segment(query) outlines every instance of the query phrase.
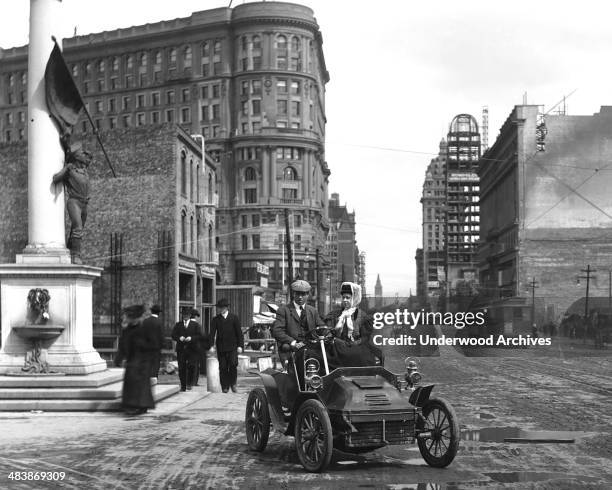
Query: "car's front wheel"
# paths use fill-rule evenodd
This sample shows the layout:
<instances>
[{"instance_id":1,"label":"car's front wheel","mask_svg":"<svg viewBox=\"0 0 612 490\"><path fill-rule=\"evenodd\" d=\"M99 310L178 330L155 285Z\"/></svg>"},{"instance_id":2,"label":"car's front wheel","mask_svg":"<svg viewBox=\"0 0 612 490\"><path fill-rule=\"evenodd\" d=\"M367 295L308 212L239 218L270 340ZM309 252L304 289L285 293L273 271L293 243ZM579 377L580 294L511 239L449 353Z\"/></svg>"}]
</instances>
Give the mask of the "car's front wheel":
<instances>
[{"instance_id":1,"label":"car's front wheel","mask_svg":"<svg viewBox=\"0 0 612 490\"><path fill-rule=\"evenodd\" d=\"M300 407L296 415L295 432L295 440L298 457L302 465L307 471L314 472L321 472L325 470L329 464L331 460L333 449L333 436L331 424L327 411L321 402L313 399L308 399Z\"/></svg>"},{"instance_id":2,"label":"car's front wheel","mask_svg":"<svg viewBox=\"0 0 612 490\"><path fill-rule=\"evenodd\" d=\"M453 408L446 400L439 398L431 398L424 405L422 409L424 424L417 441L420 452L425 461L431 466L440 468L448 466L453 460L457 454L459 442L459 428L456 415Z\"/></svg>"},{"instance_id":3,"label":"car's front wheel","mask_svg":"<svg viewBox=\"0 0 612 490\"><path fill-rule=\"evenodd\" d=\"M265 449L269 437L271 421L269 413L268 403L266 394L264 390L260 388L256 388L249 393L246 407L245 418L245 427L248 445L250 449L261 452Z\"/></svg>"}]
</instances>

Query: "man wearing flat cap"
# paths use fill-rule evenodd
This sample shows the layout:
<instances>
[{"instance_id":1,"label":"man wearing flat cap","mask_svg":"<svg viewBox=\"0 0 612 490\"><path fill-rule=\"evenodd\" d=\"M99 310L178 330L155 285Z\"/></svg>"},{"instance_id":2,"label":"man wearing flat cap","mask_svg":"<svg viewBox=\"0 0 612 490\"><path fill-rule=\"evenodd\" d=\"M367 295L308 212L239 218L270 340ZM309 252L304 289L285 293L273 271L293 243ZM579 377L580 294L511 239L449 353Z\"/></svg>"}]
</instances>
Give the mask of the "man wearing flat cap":
<instances>
[{"instance_id":1,"label":"man wearing flat cap","mask_svg":"<svg viewBox=\"0 0 612 490\"><path fill-rule=\"evenodd\" d=\"M279 345L288 344L295 350L297 350L304 346L305 335L309 331L321 326L326 326L324 322L315 308L306 304L309 294L311 288L309 283L304 280L296 280L291 284L292 300L288 305L281 306L276 313L276 320L272 328L272 333ZM290 356L281 350L279 354L284 361Z\"/></svg>"},{"instance_id":2,"label":"man wearing flat cap","mask_svg":"<svg viewBox=\"0 0 612 490\"><path fill-rule=\"evenodd\" d=\"M213 318L211 323L210 340L211 344L216 346L217 354L219 365L220 384L224 393L228 392L230 388L235 394L237 391L237 376L238 354L243 352L244 338L239 318L235 315L229 312L229 303L227 299L221 297L216 304L218 314Z\"/></svg>"},{"instance_id":3,"label":"man wearing flat cap","mask_svg":"<svg viewBox=\"0 0 612 490\"><path fill-rule=\"evenodd\" d=\"M179 376L181 387L181 391L191 390L193 386L197 381L201 339L200 324L194 319L200 316L198 310L194 309L184 309L182 316L182 320L176 323L172 332L172 339L176 341L176 350L179 369Z\"/></svg>"}]
</instances>

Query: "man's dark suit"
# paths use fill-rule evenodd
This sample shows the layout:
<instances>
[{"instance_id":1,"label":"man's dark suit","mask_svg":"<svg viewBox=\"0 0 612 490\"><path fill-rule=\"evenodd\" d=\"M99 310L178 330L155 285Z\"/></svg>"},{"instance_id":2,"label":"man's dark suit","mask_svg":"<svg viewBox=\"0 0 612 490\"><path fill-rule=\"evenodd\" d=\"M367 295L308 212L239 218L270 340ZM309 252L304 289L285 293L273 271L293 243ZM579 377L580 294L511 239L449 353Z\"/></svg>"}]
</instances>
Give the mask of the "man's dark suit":
<instances>
[{"instance_id":1,"label":"man's dark suit","mask_svg":"<svg viewBox=\"0 0 612 490\"><path fill-rule=\"evenodd\" d=\"M179 377L182 389L193 386L197 380L196 378L200 352L200 325L196 320L190 319L186 327L183 321L176 322L172 332L172 339L176 341L176 350L179 369ZM190 342L181 341L180 336L185 337L191 337Z\"/></svg>"},{"instance_id":2,"label":"man's dark suit","mask_svg":"<svg viewBox=\"0 0 612 490\"><path fill-rule=\"evenodd\" d=\"M157 377L159 372L161 359L161 352L164 337L163 328L161 321L157 315L151 315L143 321L142 325L143 329L151 332L155 341L154 350L155 348L154 354L152 354L151 369L151 377Z\"/></svg>"},{"instance_id":3,"label":"man's dark suit","mask_svg":"<svg viewBox=\"0 0 612 490\"><path fill-rule=\"evenodd\" d=\"M220 383L223 390L227 391L230 387L235 385L237 380L238 348L244 348L244 338L241 327L239 318L235 315L228 312L226 319L220 313L214 317L211 323L210 342L216 344L217 354L219 365Z\"/></svg>"},{"instance_id":4,"label":"man's dark suit","mask_svg":"<svg viewBox=\"0 0 612 490\"><path fill-rule=\"evenodd\" d=\"M303 342L307 331L312 330L319 326L324 326L326 325L315 308L309 305L302 306L304 318L300 318L293 301L288 305L281 306L276 313L276 320L272 328L272 334L279 344L291 343L294 340L298 342Z\"/></svg>"},{"instance_id":5,"label":"man's dark suit","mask_svg":"<svg viewBox=\"0 0 612 490\"><path fill-rule=\"evenodd\" d=\"M324 322L315 308L308 305L303 306L302 318L297 311L293 301L288 305L281 306L276 313L276 320L272 328L272 333L280 347L284 344L291 344L294 340L297 342L304 342L306 333L310 330L312 330L319 326L326 326ZM289 354L279 349L279 356L283 361L289 358Z\"/></svg>"}]
</instances>

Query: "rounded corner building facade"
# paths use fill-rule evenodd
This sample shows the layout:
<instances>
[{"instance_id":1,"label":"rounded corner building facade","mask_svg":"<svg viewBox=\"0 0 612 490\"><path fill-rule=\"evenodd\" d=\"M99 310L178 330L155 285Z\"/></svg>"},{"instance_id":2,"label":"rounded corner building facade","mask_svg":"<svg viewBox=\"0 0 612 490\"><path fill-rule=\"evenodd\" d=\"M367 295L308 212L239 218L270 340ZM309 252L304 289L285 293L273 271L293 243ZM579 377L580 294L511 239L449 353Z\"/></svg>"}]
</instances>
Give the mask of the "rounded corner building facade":
<instances>
[{"instance_id":1,"label":"rounded corner building facade","mask_svg":"<svg viewBox=\"0 0 612 490\"><path fill-rule=\"evenodd\" d=\"M295 273L310 281L315 282L316 249L324 250L328 224L328 178L330 173L325 160L325 85L329 80L322 49L322 36L312 10L302 5L282 2L252 2L229 8L219 8L196 12L188 17L63 39L64 56L96 126L100 131L161 124L177 124L191 134L203 135L206 153L217 163L217 186L219 195L215 244L219 253L218 270L221 284L265 284L261 271L267 272L267 283L272 293L277 293L288 276L286 258L283 248L285 225L284 211L288 207ZM0 144L27 138L25 86L27 79L27 47L0 50ZM76 127L77 132L92 134L84 117Z\"/></svg>"}]
</instances>

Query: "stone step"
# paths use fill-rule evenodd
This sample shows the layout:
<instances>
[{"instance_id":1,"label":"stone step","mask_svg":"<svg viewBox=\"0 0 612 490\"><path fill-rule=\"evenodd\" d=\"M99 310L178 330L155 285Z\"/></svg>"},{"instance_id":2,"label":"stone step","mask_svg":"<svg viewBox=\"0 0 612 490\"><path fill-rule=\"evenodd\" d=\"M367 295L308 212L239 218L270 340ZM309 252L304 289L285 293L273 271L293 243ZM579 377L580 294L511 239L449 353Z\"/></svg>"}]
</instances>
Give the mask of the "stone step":
<instances>
[{"instance_id":1,"label":"stone step","mask_svg":"<svg viewBox=\"0 0 612 490\"><path fill-rule=\"evenodd\" d=\"M83 399L79 398L69 399L8 399L0 400L0 411L30 411L34 410L49 411L110 411L121 410L121 383L118 383L119 387L119 392L117 397L113 399ZM175 385L156 385L152 387L155 401L158 402L171 396L179 392L179 386Z\"/></svg>"},{"instance_id":2,"label":"stone step","mask_svg":"<svg viewBox=\"0 0 612 490\"><path fill-rule=\"evenodd\" d=\"M105 385L102 387L84 388L80 387L70 388L59 388L55 387L49 388L0 388L0 405L4 400L11 399L114 399L121 396L123 383L121 381Z\"/></svg>"},{"instance_id":3,"label":"stone step","mask_svg":"<svg viewBox=\"0 0 612 490\"><path fill-rule=\"evenodd\" d=\"M113 368L99 372L86 375L26 375L18 373L14 375L0 375L0 389L5 388L96 388L118 382L123 379L124 370L121 368Z\"/></svg>"}]
</instances>

